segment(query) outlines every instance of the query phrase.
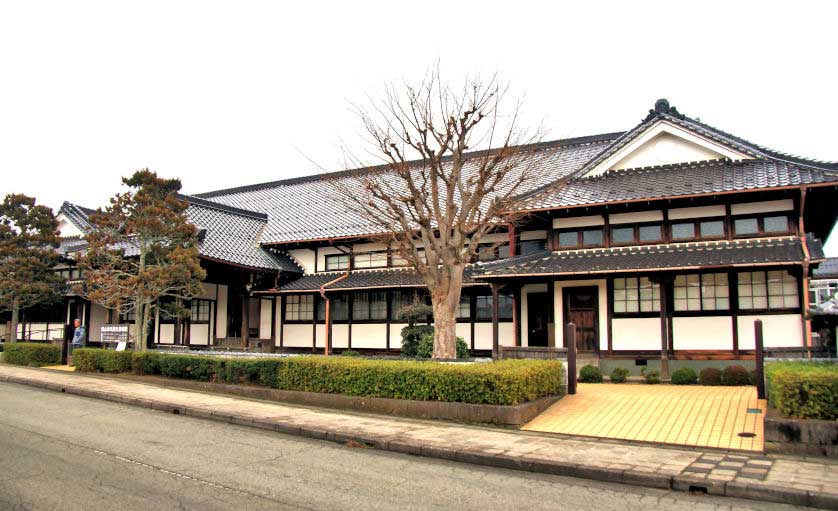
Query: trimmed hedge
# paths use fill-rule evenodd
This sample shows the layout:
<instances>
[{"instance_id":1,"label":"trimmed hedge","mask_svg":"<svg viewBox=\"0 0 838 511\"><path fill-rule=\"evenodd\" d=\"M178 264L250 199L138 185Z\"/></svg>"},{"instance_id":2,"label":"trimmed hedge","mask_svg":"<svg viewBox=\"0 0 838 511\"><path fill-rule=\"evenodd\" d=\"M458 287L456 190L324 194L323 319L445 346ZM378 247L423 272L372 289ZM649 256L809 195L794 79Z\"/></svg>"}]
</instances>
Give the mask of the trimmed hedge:
<instances>
[{"instance_id":1,"label":"trimmed hedge","mask_svg":"<svg viewBox=\"0 0 838 511\"><path fill-rule=\"evenodd\" d=\"M683 367L674 371L671 375L671 383L675 385L692 385L696 384L698 380L698 376L696 372L693 368L689 367Z\"/></svg>"},{"instance_id":2,"label":"trimmed hedge","mask_svg":"<svg viewBox=\"0 0 838 511\"><path fill-rule=\"evenodd\" d=\"M712 367L708 367L701 369L699 376L699 385L706 386L718 386L722 384L722 371L716 368Z\"/></svg>"},{"instance_id":3,"label":"trimmed hedge","mask_svg":"<svg viewBox=\"0 0 838 511\"><path fill-rule=\"evenodd\" d=\"M503 360L490 363L456 364L432 362L375 360L352 357L330 357L308 356L280 358L236 358L175 354L119 352L99 349L74 349L74 359L79 370L93 372L132 372L136 374L158 374L169 377L233 384L253 384L285 390L341 394L355 396L504 405L514 405L546 396L562 394L562 362L542 360Z\"/></svg>"},{"instance_id":4,"label":"trimmed hedge","mask_svg":"<svg viewBox=\"0 0 838 511\"><path fill-rule=\"evenodd\" d=\"M585 383L603 383L603 377L600 369L594 365L588 364L580 369L578 378L578 382Z\"/></svg>"},{"instance_id":5,"label":"trimmed hedge","mask_svg":"<svg viewBox=\"0 0 838 511\"><path fill-rule=\"evenodd\" d=\"M725 367L722 371L722 385L729 386L742 386L751 385L751 377L747 369L740 365L732 365Z\"/></svg>"},{"instance_id":6,"label":"trimmed hedge","mask_svg":"<svg viewBox=\"0 0 838 511\"><path fill-rule=\"evenodd\" d=\"M35 343L16 342L5 344L4 361L10 364L32 366L38 367L46 365L57 365L61 363L61 347L46 343Z\"/></svg>"},{"instance_id":7,"label":"trimmed hedge","mask_svg":"<svg viewBox=\"0 0 838 511\"><path fill-rule=\"evenodd\" d=\"M777 362L767 364L765 370L766 384L770 406L774 407L785 417L810 419L831 420L838 420L838 364L825 362Z\"/></svg>"},{"instance_id":8,"label":"trimmed hedge","mask_svg":"<svg viewBox=\"0 0 838 511\"><path fill-rule=\"evenodd\" d=\"M611 382L617 384L626 382L628 377L630 373L628 369L623 367L615 367L611 372L609 377Z\"/></svg>"}]
</instances>

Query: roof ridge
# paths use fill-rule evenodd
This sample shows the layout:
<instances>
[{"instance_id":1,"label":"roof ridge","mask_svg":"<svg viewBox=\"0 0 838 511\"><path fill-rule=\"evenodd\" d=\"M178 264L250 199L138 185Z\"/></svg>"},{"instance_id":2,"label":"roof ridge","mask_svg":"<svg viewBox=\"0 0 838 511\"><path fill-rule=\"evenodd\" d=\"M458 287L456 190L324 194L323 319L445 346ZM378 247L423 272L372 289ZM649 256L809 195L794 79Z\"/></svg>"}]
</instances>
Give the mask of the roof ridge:
<instances>
[{"instance_id":1,"label":"roof ridge","mask_svg":"<svg viewBox=\"0 0 838 511\"><path fill-rule=\"evenodd\" d=\"M295 177L278 180L204 192L190 195L190 196L204 199L221 196L305 183L357 175L369 172L374 172L388 169L388 164L377 165ZM530 150L536 151L556 148L577 146L613 140L626 132L612 132L608 133L567 138L521 145L511 147L519 151ZM486 155L499 148L494 148L473 151L466 153L466 158L474 158ZM407 161L408 164L415 164L421 162L421 158ZM451 156L443 157L443 161L449 160Z\"/></svg>"},{"instance_id":2,"label":"roof ridge","mask_svg":"<svg viewBox=\"0 0 838 511\"><path fill-rule=\"evenodd\" d=\"M207 200L193 196L184 194L179 194L179 196L182 200L186 200L188 203L224 212L261 220L267 220L269 216L265 213L254 211L227 205L222 203Z\"/></svg>"}]
</instances>

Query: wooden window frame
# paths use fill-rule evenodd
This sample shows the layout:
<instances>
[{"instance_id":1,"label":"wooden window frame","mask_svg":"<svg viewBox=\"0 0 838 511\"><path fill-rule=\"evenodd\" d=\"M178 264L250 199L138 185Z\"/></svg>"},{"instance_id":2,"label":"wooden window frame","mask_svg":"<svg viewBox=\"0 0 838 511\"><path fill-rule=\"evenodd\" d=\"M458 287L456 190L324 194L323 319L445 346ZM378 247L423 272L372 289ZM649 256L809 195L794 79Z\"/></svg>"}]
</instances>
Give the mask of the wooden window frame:
<instances>
[{"instance_id":1,"label":"wooden window frame","mask_svg":"<svg viewBox=\"0 0 838 511\"><path fill-rule=\"evenodd\" d=\"M352 292L350 316L353 324L376 324L388 322L388 313L387 305L389 302L387 290L377 289L371 289L369 290L361 290ZM374 293L382 293L384 296L384 318L372 318L373 303L370 296ZM355 318L355 312L356 300L360 294L364 294L368 296L366 310L367 308L367 319Z\"/></svg>"},{"instance_id":2,"label":"wooden window frame","mask_svg":"<svg viewBox=\"0 0 838 511\"><path fill-rule=\"evenodd\" d=\"M738 239L747 238L752 238L776 236L786 236L796 234L796 225L788 211L781 212L772 212L756 214L746 214L731 216L730 225L730 231L733 237ZM766 232L764 226L765 218L772 217L778 217L780 216L786 217L787 223L787 230L782 232ZM744 220L747 219L756 219L758 231L756 233L740 234L736 233L735 226L737 220Z\"/></svg>"},{"instance_id":3,"label":"wooden window frame","mask_svg":"<svg viewBox=\"0 0 838 511\"><path fill-rule=\"evenodd\" d=\"M802 312L802 303L803 299L801 287L801 276L796 272L785 269L771 268L773 269L765 269L746 271L736 271L737 300L737 309L740 315L757 315L780 314L798 314ZM770 305L770 299L771 295L768 286L768 272L778 271L787 273L795 279L797 294L798 306L792 307L772 308ZM743 296L739 291L739 281L740 275L746 273L764 273L765 277L766 295L765 295L767 307L758 309L754 308L744 308L739 305ZM753 290L753 280L750 285ZM753 292L750 297L753 299ZM786 296L785 294L780 296Z\"/></svg>"},{"instance_id":4,"label":"wooden window frame","mask_svg":"<svg viewBox=\"0 0 838 511\"><path fill-rule=\"evenodd\" d=\"M673 275L671 310L673 316L681 317L702 316L728 316L733 315L735 309L733 305L730 275L729 271L708 271L685 272ZM725 309L718 309L720 308L708 309L704 309L704 287L702 283L703 275L711 275L714 274L721 274L726 276L728 293L727 298L729 306ZM677 310L675 307L676 298L675 293L676 286L674 281L680 276L687 277L691 275L697 275L699 279L699 296L698 298L701 308L696 310ZM738 302L735 307L738 309ZM718 297L714 296L714 300Z\"/></svg>"},{"instance_id":5,"label":"wooden window frame","mask_svg":"<svg viewBox=\"0 0 838 511\"><path fill-rule=\"evenodd\" d=\"M212 320L212 308L213 300L193 298L189 303L190 315L188 319L189 324L210 324ZM199 307L198 311L200 316L200 305L205 302L207 306L207 320L202 320L198 319L198 320L193 319L193 306L197 303Z\"/></svg>"},{"instance_id":6,"label":"wooden window frame","mask_svg":"<svg viewBox=\"0 0 838 511\"><path fill-rule=\"evenodd\" d=\"M622 319L623 318L656 318L660 317L660 312L661 298L658 294L658 310L645 311L641 310L641 304L642 300L640 296L640 279L646 279L650 281L653 292L652 302L654 303L654 289L657 289L660 294L660 285L652 281L650 275L631 275L620 277L614 277L610 279L609 292L608 300L610 309L614 318ZM619 279L638 279L638 295L637 300L638 310L635 312L617 312L615 306L617 301L615 295L616 287L614 282Z\"/></svg>"},{"instance_id":7,"label":"wooden window frame","mask_svg":"<svg viewBox=\"0 0 838 511\"><path fill-rule=\"evenodd\" d=\"M325 265L324 271L338 271L349 270L352 257L350 253L341 253L337 254L329 254L325 256L324 267ZM341 258L346 258L346 266L344 267L330 268L330 261L338 260Z\"/></svg>"},{"instance_id":8,"label":"wooden window frame","mask_svg":"<svg viewBox=\"0 0 838 511\"><path fill-rule=\"evenodd\" d=\"M617 246L654 245L666 243L666 227L662 221L655 221L653 222L632 223L620 224L611 224L609 227L609 236L610 246ZM640 228L655 226L660 227L660 238L656 241L640 241ZM626 242L614 242L613 231L616 229L626 229L633 228L633 236L632 241Z\"/></svg>"},{"instance_id":9,"label":"wooden window frame","mask_svg":"<svg viewBox=\"0 0 838 511\"><path fill-rule=\"evenodd\" d=\"M299 294L289 294L285 296L283 311L283 319L284 323L293 324L310 324L313 318L316 314L316 307L314 295L306 293L301 293ZM311 299L311 317L305 318L300 318L299 314L302 310L302 299L303 297ZM301 307L297 310L298 318L294 319L289 318L289 310L291 305L294 305L293 299L299 300L296 304Z\"/></svg>"},{"instance_id":10,"label":"wooden window frame","mask_svg":"<svg viewBox=\"0 0 838 511\"><path fill-rule=\"evenodd\" d=\"M354 253L353 256L353 262L352 269L368 269L387 268L390 264L390 260L389 253L386 249L382 251L374 251ZM361 266L358 265L358 257L369 256L375 255L379 255L384 254L383 264L379 265Z\"/></svg>"},{"instance_id":11,"label":"wooden window frame","mask_svg":"<svg viewBox=\"0 0 838 511\"><path fill-rule=\"evenodd\" d=\"M602 248L606 247L606 225L596 225L598 226L583 227L577 228L559 229L555 230L556 234L556 240L557 250L569 250L589 248ZM583 233L587 231L594 231L599 230L601 234L601 241L599 244L585 245L583 242ZM577 244L573 246L562 246L560 242L561 234L572 232L577 233Z\"/></svg>"},{"instance_id":12,"label":"wooden window frame","mask_svg":"<svg viewBox=\"0 0 838 511\"><path fill-rule=\"evenodd\" d=\"M668 227L669 240L674 243L678 243L698 241L711 241L727 239L730 229L726 217L713 216L715 217L706 217L687 219L670 220ZM723 227L723 234L718 236L702 236L701 231L700 224L705 222L721 222ZM673 227L677 224L690 224L691 222L694 227L694 236L690 238L675 238L673 234Z\"/></svg>"}]
</instances>

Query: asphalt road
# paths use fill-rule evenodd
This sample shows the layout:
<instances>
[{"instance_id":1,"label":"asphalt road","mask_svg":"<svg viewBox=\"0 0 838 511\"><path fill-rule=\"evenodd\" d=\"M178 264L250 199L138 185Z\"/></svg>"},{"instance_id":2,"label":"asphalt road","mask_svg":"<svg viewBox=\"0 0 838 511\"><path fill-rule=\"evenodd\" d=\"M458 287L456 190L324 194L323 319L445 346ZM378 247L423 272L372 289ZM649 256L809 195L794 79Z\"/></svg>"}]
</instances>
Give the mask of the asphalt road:
<instances>
[{"instance_id":1,"label":"asphalt road","mask_svg":"<svg viewBox=\"0 0 838 511\"><path fill-rule=\"evenodd\" d=\"M121 510L192 509L207 511L218 509L476 509L625 510L634 509L666 510L745 509L775 510L795 508L752 501L719 498L490 468L345 446L20 386L0 382L0 509L117 509Z\"/></svg>"}]
</instances>

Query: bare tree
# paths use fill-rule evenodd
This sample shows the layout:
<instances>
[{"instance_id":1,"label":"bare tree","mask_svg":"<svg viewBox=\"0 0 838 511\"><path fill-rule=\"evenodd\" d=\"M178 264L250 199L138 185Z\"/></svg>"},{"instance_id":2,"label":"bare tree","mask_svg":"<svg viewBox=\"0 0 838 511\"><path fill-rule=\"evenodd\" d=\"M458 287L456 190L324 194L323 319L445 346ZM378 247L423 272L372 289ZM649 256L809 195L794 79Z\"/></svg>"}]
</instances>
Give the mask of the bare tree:
<instances>
[{"instance_id":1,"label":"bare tree","mask_svg":"<svg viewBox=\"0 0 838 511\"><path fill-rule=\"evenodd\" d=\"M519 127L520 102L508 102L508 87L495 77L485 82L478 79L467 79L463 86L455 89L442 82L438 69L433 71L417 86L388 86L383 99L357 111L372 145L371 153L383 160L383 164L369 169L360 158L347 153L349 162L354 166L367 168L342 179L331 180L338 193L338 200L381 234L380 238L417 270L429 290L435 325L434 358L456 358L456 318L466 266L475 260L481 239L513 220L508 212L514 209L519 194L529 189L536 176L538 153L522 146L540 141L541 131L529 132Z\"/></svg>"}]
</instances>

